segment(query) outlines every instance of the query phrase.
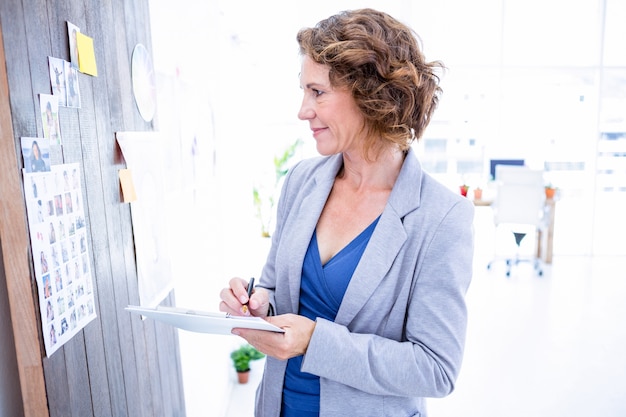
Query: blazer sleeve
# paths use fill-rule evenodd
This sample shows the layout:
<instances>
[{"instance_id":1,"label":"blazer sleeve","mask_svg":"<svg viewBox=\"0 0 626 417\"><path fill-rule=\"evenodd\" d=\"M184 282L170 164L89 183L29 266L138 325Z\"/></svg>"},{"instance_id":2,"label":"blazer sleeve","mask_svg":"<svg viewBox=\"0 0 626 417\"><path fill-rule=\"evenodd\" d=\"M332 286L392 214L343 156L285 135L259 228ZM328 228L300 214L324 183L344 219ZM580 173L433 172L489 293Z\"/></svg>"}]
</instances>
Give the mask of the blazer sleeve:
<instances>
[{"instance_id":1,"label":"blazer sleeve","mask_svg":"<svg viewBox=\"0 0 626 417\"><path fill-rule=\"evenodd\" d=\"M257 286L266 289L269 295L270 311L276 314L281 314L277 311L276 300L276 288L277 276L276 263L278 247L283 233L284 224L294 197L294 193L291 189L297 187L292 185L294 174L297 170L298 166L302 165L304 161L299 161L287 173L284 180L277 206L276 219L276 226L271 238L272 240L269 252L265 263ZM296 178L295 183L299 182Z\"/></svg>"},{"instance_id":2,"label":"blazer sleeve","mask_svg":"<svg viewBox=\"0 0 626 417\"><path fill-rule=\"evenodd\" d=\"M470 201L456 200L437 224L429 238L421 243L411 282L411 294L408 298L406 308L396 315L384 319L390 321L405 321L400 335L396 339L376 334L353 333L349 327L321 319L317 320L315 329L303 361L302 371L321 376L322 385L324 380L347 385L369 394L414 397L442 397L452 392L462 362L467 320L465 297L472 275L473 241L473 207ZM404 279L389 276L384 279ZM364 309L378 307L365 305ZM399 254L411 258L411 254Z\"/></svg>"}]
</instances>

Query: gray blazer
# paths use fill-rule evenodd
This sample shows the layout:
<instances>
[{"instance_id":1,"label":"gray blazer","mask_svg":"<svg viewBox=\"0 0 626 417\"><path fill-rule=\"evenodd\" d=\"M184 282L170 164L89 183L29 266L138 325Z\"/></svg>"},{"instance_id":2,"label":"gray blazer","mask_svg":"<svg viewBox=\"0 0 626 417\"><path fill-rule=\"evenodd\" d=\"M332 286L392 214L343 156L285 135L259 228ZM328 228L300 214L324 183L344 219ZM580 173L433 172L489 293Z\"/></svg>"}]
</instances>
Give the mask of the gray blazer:
<instances>
[{"instance_id":1,"label":"gray blazer","mask_svg":"<svg viewBox=\"0 0 626 417\"><path fill-rule=\"evenodd\" d=\"M334 322L317 318L315 329L303 361L302 370L319 376L321 389L320 416L371 416L379 417L426 416L424 397L443 397L452 392L461 364L465 339L467 312L464 298L472 276L474 204L440 184L422 170L414 152L410 149L382 215L349 284ZM271 303L277 314L298 312L301 271L305 254L319 217L342 163L341 155L303 160L292 168L285 179L277 211L277 224L268 258L258 285L269 290ZM256 417L278 417L280 412L286 362L268 357L262 381L257 392Z\"/></svg>"}]
</instances>

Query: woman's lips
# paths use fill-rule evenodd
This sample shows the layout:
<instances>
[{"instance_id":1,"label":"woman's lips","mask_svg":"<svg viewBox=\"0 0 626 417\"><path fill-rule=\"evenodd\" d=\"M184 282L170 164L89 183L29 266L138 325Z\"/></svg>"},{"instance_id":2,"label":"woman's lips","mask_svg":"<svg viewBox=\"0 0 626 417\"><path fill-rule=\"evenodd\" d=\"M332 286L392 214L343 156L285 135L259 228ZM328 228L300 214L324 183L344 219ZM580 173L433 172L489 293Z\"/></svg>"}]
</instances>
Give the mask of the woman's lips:
<instances>
[{"instance_id":1,"label":"woman's lips","mask_svg":"<svg viewBox=\"0 0 626 417\"><path fill-rule=\"evenodd\" d=\"M328 128L311 128L312 132L314 137L316 137L322 132L326 130Z\"/></svg>"}]
</instances>

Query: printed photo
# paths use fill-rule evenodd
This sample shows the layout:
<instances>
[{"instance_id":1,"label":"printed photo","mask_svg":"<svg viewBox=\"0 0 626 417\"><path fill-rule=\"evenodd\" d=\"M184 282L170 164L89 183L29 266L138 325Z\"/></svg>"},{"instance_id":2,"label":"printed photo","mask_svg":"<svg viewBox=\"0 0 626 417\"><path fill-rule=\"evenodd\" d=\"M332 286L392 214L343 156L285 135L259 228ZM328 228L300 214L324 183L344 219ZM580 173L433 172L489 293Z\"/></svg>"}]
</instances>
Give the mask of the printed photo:
<instances>
[{"instance_id":1,"label":"printed photo","mask_svg":"<svg viewBox=\"0 0 626 417\"><path fill-rule=\"evenodd\" d=\"M73 24L68 21L67 23L70 54L70 63L73 68L78 68L79 64L78 50L77 41L77 33L80 33L80 28Z\"/></svg>"},{"instance_id":2,"label":"printed photo","mask_svg":"<svg viewBox=\"0 0 626 417\"><path fill-rule=\"evenodd\" d=\"M52 346L56 345L57 340L56 338L56 334L54 326L54 324L52 324L51 326L50 324L49 335L49 344Z\"/></svg>"},{"instance_id":3,"label":"printed photo","mask_svg":"<svg viewBox=\"0 0 626 417\"><path fill-rule=\"evenodd\" d=\"M52 294L52 288L50 280L50 275L48 274L42 277L43 286L44 292L44 298L49 298Z\"/></svg>"},{"instance_id":4,"label":"printed photo","mask_svg":"<svg viewBox=\"0 0 626 417\"><path fill-rule=\"evenodd\" d=\"M51 302L48 299L46 308L47 312L47 321L49 322L53 320L54 320L54 309Z\"/></svg>"},{"instance_id":5,"label":"printed photo","mask_svg":"<svg viewBox=\"0 0 626 417\"><path fill-rule=\"evenodd\" d=\"M22 153L24 162L24 168L26 173L35 172L43 172L50 171L50 139L38 138L22 137L21 140Z\"/></svg>"},{"instance_id":6,"label":"printed photo","mask_svg":"<svg viewBox=\"0 0 626 417\"><path fill-rule=\"evenodd\" d=\"M67 95L67 100L66 107L81 108L81 99L79 87L78 76L78 69L72 66L69 62L65 61L65 75Z\"/></svg>"},{"instance_id":7,"label":"printed photo","mask_svg":"<svg viewBox=\"0 0 626 417\"><path fill-rule=\"evenodd\" d=\"M59 102L57 96L48 94L40 94L40 108L42 119L44 137L50 140L52 144L61 144L62 140L61 141L60 125L58 115L58 110Z\"/></svg>"},{"instance_id":8,"label":"printed photo","mask_svg":"<svg viewBox=\"0 0 626 417\"><path fill-rule=\"evenodd\" d=\"M52 57L48 56L49 64L49 69L51 86L53 95L58 96L58 105L62 106L66 106L67 100L66 82L65 67L65 61L59 58Z\"/></svg>"},{"instance_id":9,"label":"printed photo","mask_svg":"<svg viewBox=\"0 0 626 417\"><path fill-rule=\"evenodd\" d=\"M62 216L63 214L63 210L62 195L60 194L54 196L55 208L57 217L58 216Z\"/></svg>"}]
</instances>

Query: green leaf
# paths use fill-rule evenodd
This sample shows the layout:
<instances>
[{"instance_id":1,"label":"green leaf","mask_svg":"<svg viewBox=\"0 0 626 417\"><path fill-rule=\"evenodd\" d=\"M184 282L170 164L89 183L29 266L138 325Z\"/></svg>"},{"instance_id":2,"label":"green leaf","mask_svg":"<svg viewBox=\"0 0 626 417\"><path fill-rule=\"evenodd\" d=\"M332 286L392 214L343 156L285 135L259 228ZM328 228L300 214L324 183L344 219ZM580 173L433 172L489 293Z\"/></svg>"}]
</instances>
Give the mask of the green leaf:
<instances>
[{"instance_id":1,"label":"green leaf","mask_svg":"<svg viewBox=\"0 0 626 417\"><path fill-rule=\"evenodd\" d=\"M251 345L247 344L231 352L230 356L233 362L236 371L241 372L246 371L250 369L250 364L249 366L251 360L257 360L266 356Z\"/></svg>"}]
</instances>

